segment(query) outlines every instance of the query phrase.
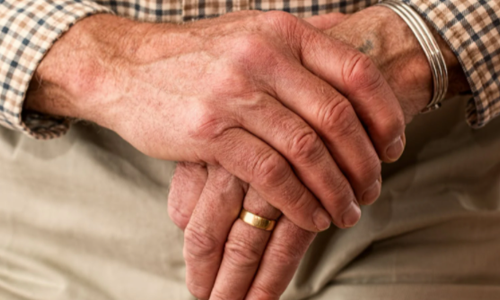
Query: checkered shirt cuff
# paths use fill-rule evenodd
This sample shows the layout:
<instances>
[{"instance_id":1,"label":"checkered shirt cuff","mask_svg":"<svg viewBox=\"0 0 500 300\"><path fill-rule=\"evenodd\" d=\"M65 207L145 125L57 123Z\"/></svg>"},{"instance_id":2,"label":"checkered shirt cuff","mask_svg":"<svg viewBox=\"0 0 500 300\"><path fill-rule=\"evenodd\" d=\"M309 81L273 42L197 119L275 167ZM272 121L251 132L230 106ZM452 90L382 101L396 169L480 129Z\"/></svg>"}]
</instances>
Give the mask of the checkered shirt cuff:
<instances>
[{"instance_id":1,"label":"checkered shirt cuff","mask_svg":"<svg viewBox=\"0 0 500 300\"><path fill-rule=\"evenodd\" d=\"M500 114L500 1L474 0L402 0L417 10L439 33L449 45L461 64L470 86L473 97L467 105L466 115L468 123L474 128L481 127Z\"/></svg>"},{"instance_id":2,"label":"checkered shirt cuff","mask_svg":"<svg viewBox=\"0 0 500 300\"><path fill-rule=\"evenodd\" d=\"M35 138L46 139L60 136L68 130L70 120L63 118L55 118L33 113L22 113L24 99L32 77L38 65L53 43L77 21L87 16L98 13L111 12L108 8L98 5L93 1L81 0L66 1L62 0L5 0L0 2L0 121L0 125L22 131Z\"/></svg>"}]
</instances>

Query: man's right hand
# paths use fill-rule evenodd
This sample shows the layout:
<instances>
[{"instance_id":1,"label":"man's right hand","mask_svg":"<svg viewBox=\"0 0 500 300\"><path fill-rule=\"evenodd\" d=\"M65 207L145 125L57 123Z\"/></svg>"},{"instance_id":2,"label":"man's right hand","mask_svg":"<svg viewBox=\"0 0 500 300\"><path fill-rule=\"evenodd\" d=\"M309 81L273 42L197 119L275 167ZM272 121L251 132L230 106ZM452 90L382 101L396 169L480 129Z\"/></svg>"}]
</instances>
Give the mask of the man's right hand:
<instances>
[{"instance_id":1,"label":"man's right hand","mask_svg":"<svg viewBox=\"0 0 500 300\"><path fill-rule=\"evenodd\" d=\"M184 25L139 23L109 15L93 16L79 22L54 45L40 65L28 96L25 107L44 113L90 120L115 131L145 154L162 159L187 161L221 166L254 188L260 196L282 212L293 222L309 231L325 230L332 220L339 227L353 226L360 217L358 202L369 203L376 199L380 190L380 158L385 161L395 161L403 151L404 120L399 103L381 74L368 57L343 42L328 37L304 21L283 12L241 12ZM353 107L366 107L369 101L371 110L355 111Z\"/></svg>"}]
</instances>

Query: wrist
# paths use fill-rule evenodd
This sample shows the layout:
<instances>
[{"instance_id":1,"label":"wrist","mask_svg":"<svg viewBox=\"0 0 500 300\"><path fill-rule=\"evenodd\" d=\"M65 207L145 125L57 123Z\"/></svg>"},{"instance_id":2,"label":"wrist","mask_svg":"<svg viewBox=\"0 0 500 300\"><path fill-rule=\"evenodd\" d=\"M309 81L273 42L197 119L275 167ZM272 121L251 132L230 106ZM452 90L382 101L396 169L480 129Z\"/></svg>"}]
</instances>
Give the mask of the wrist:
<instances>
[{"instance_id":1,"label":"wrist","mask_svg":"<svg viewBox=\"0 0 500 300\"><path fill-rule=\"evenodd\" d=\"M51 115L89 120L111 129L114 120L113 113L117 111L120 101L124 98L117 94L125 88L122 76L133 63L137 63L140 57L148 57L145 47L141 47L146 36L156 28L154 24L140 23L111 15L102 14L89 17L78 22L55 43L41 62L34 75L24 103L24 108Z\"/></svg>"},{"instance_id":2,"label":"wrist","mask_svg":"<svg viewBox=\"0 0 500 300\"><path fill-rule=\"evenodd\" d=\"M432 96L433 90L432 76L429 64L424 52L410 28L397 14L390 9L379 6L373 6L352 15L338 26L331 29L330 33L335 37L344 40L369 56L379 68L398 98L405 114L407 123L428 104ZM449 78L450 84L447 96L449 97L468 89L468 85L459 63L455 56L448 46L437 33L433 33L443 53L450 76Z\"/></svg>"}]
</instances>

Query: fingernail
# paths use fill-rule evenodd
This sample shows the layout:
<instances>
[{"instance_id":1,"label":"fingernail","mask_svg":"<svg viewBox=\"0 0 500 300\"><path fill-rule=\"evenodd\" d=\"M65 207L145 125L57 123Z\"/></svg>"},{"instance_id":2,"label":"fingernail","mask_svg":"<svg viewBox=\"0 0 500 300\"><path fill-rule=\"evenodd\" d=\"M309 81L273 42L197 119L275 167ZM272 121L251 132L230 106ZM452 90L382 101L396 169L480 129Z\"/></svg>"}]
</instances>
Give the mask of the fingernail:
<instances>
[{"instance_id":1,"label":"fingernail","mask_svg":"<svg viewBox=\"0 0 500 300\"><path fill-rule=\"evenodd\" d=\"M377 200L380 195L381 189L381 179L379 178L366 190L362 197L362 204L365 205L369 205L373 203Z\"/></svg>"},{"instance_id":2,"label":"fingernail","mask_svg":"<svg viewBox=\"0 0 500 300\"><path fill-rule=\"evenodd\" d=\"M399 159L402 154L404 150L405 144L405 138L404 134L403 134L394 141L386 150L386 154L388 158L389 159L393 162Z\"/></svg>"},{"instance_id":3,"label":"fingernail","mask_svg":"<svg viewBox=\"0 0 500 300\"><path fill-rule=\"evenodd\" d=\"M359 220L361 216L361 211L359 206L353 201L352 201L349 207L344 213L342 217L342 221L345 228L353 227Z\"/></svg>"},{"instance_id":4,"label":"fingernail","mask_svg":"<svg viewBox=\"0 0 500 300\"><path fill-rule=\"evenodd\" d=\"M331 223L331 219L329 215L324 209L320 208L318 208L315 212L313 216L313 221L316 227L319 231L323 231L329 228Z\"/></svg>"}]
</instances>

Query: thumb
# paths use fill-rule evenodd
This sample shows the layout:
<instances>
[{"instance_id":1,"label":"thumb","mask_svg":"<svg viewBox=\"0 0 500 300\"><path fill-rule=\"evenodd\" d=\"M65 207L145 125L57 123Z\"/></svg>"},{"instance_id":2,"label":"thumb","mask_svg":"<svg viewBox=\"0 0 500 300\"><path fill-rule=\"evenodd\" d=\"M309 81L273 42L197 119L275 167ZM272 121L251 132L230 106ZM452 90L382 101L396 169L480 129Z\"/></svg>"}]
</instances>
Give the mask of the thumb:
<instances>
[{"instance_id":1,"label":"thumb","mask_svg":"<svg viewBox=\"0 0 500 300\"><path fill-rule=\"evenodd\" d=\"M320 30L324 30L329 29L333 27L347 19L350 16L342 13L335 12L333 13L332 13L304 18L304 20Z\"/></svg>"}]
</instances>

